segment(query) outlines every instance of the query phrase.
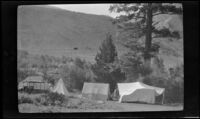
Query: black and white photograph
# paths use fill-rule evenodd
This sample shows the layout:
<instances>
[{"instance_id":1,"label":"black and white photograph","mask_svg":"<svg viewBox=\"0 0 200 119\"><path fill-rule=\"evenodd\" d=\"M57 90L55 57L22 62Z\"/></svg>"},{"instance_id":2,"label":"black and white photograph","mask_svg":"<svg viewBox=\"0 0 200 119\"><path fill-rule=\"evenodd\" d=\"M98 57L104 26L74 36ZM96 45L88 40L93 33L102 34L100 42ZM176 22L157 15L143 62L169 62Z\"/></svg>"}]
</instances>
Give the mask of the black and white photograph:
<instances>
[{"instance_id":1,"label":"black and white photograph","mask_svg":"<svg viewBox=\"0 0 200 119\"><path fill-rule=\"evenodd\" d=\"M52 4L30 5L19 5L17 9L17 81L18 103L18 109L20 113L50 113L93 112L139 112L176 111L184 111L184 54L183 11L183 7L181 3L108 3L97 3L95 4Z\"/></svg>"}]
</instances>

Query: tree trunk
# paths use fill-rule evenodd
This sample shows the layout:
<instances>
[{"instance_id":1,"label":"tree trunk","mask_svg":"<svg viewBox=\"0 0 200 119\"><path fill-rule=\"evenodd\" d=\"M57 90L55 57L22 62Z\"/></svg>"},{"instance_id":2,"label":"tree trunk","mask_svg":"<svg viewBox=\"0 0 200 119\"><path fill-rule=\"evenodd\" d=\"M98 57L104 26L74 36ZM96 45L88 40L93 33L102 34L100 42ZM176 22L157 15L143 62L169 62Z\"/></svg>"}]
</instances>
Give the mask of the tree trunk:
<instances>
[{"instance_id":1,"label":"tree trunk","mask_svg":"<svg viewBox=\"0 0 200 119\"><path fill-rule=\"evenodd\" d=\"M147 22L146 26L147 25L146 29L146 33L145 48L145 55L144 56L145 66L150 67L151 59L150 52L151 48L152 36L152 3L148 3L147 14L147 19L146 24Z\"/></svg>"}]
</instances>

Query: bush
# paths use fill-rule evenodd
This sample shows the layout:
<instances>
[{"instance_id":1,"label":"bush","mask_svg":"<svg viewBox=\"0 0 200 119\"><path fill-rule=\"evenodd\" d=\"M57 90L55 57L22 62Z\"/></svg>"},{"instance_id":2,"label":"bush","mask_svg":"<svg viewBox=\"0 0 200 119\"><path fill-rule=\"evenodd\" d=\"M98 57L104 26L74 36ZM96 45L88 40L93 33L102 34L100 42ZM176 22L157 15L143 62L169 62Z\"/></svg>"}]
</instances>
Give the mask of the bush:
<instances>
[{"instance_id":1,"label":"bush","mask_svg":"<svg viewBox=\"0 0 200 119\"><path fill-rule=\"evenodd\" d=\"M45 101L41 99L39 100L38 98L38 101L42 102L41 103L41 104L46 105L50 105L48 104L53 105L60 105L61 106L66 100L65 96L64 95L52 92L50 92L48 93L42 97L46 100Z\"/></svg>"},{"instance_id":2,"label":"bush","mask_svg":"<svg viewBox=\"0 0 200 119\"><path fill-rule=\"evenodd\" d=\"M168 87L166 87L165 96L165 103L183 103L183 97L184 99L183 94L184 96L183 88L183 84L182 84L179 82L172 82L168 81Z\"/></svg>"},{"instance_id":3,"label":"bush","mask_svg":"<svg viewBox=\"0 0 200 119\"><path fill-rule=\"evenodd\" d=\"M183 71L184 69L183 64L179 66L173 67L175 68L170 68L170 74L167 74L164 69L163 61L161 59L157 58L155 58L154 66L155 65L156 65L156 69L155 66L153 69L154 73L144 78L143 81L146 84L158 87L165 88L165 102L163 103L183 103L183 96L184 92L183 91L184 75ZM165 78L163 77L167 77L167 79Z\"/></svg>"},{"instance_id":4,"label":"bush","mask_svg":"<svg viewBox=\"0 0 200 119\"><path fill-rule=\"evenodd\" d=\"M85 64L85 63L80 65L80 63L76 63L76 64L71 65L73 66L65 65L65 66L61 68L60 72L61 76L63 79L69 91L73 91L73 89L78 89L80 91L82 90L84 82L87 81L88 81L92 80L93 74L91 72L90 67ZM80 62L80 60L77 60L77 62Z\"/></svg>"},{"instance_id":5,"label":"bush","mask_svg":"<svg viewBox=\"0 0 200 119\"><path fill-rule=\"evenodd\" d=\"M23 96L18 99L18 104L25 103L33 103L34 102L31 98Z\"/></svg>"},{"instance_id":6,"label":"bush","mask_svg":"<svg viewBox=\"0 0 200 119\"><path fill-rule=\"evenodd\" d=\"M80 67L82 69L85 67L83 66L87 63L83 60L82 60L78 57L76 57L74 62L76 66Z\"/></svg>"},{"instance_id":7,"label":"bush","mask_svg":"<svg viewBox=\"0 0 200 119\"><path fill-rule=\"evenodd\" d=\"M183 74L184 70L183 64L181 65L180 65L176 67L172 68L171 72L170 73L170 79L168 81L169 86L170 84L169 91L170 89L169 93L169 97L167 97L171 100L169 100L170 102L183 103L184 93L184 75L183 77L184 73Z\"/></svg>"},{"instance_id":8,"label":"bush","mask_svg":"<svg viewBox=\"0 0 200 119\"><path fill-rule=\"evenodd\" d=\"M83 69L82 71L82 69L78 67L74 67L70 72L70 74L69 74L71 79L72 85L71 89L77 89L81 90L83 86L83 84L86 79L85 74Z\"/></svg>"},{"instance_id":9,"label":"bush","mask_svg":"<svg viewBox=\"0 0 200 119\"><path fill-rule=\"evenodd\" d=\"M37 105L43 105L47 106L48 104L48 102L47 102L45 97L44 96L40 96L40 97L35 98L34 103Z\"/></svg>"},{"instance_id":10,"label":"bush","mask_svg":"<svg viewBox=\"0 0 200 119\"><path fill-rule=\"evenodd\" d=\"M165 93L164 91L165 95L164 93L165 96L164 103L183 103L183 97L184 99L183 94L184 94L183 89L183 82L176 82L178 81L168 79L168 80L163 78L157 77L148 77L144 79L143 82L144 83L148 85L154 86L162 88L165 88Z\"/></svg>"},{"instance_id":11,"label":"bush","mask_svg":"<svg viewBox=\"0 0 200 119\"><path fill-rule=\"evenodd\" d=\"M78 105L70 102L70 103L67 104L67 108L73 109L77 109L78 107Z\"/></svg>"}]
</instances>

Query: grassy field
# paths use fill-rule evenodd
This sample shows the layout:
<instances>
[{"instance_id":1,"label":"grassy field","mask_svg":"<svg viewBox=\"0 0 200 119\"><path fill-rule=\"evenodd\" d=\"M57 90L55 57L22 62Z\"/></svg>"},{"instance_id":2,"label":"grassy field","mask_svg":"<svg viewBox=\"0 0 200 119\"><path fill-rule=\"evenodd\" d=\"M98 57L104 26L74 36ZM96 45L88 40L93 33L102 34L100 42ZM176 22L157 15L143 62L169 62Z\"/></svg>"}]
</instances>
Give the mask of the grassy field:
<instances>
[{"instance_id":1,"label":"grassy field","mask_svg":"<svg viewBox=\"0 0 200 119\"><path fill-rule=\"evenodd\" d=\"M181 105L174 106L158 105L145 104L133 103L120 103L116 101L110 101L102 102L85 99L81 98L78 96L72 96L74 97L69 97L67 103L62 106L54 105L56 106L48 105L49 106L40 105L33 103L20 103L18 106L19 112L22 113L47 113L72 112L121 112L128 111L132 112L143 111L179 111L183 110L183 106ZM33 94L35 95L29 94L31 95L19 93L19 96L25 95L33 99L37 97L43 95L41 94Z\"/></svg>"},{"instance_id":2,"label":"grassy field","mask_svg":"<svg viewBox=\"0 0 200 119\"><path fill-rule=\"evenodd\" d=\"M92 106L88 109L80 108L74 108L76 109L71 108L56 106L37 106L33 104L20 104L19 107L19 112L24 113L40 113L57 112L129 112L148 111L181 111L183 110L183 106L166 106L158 105L140 104L134 103L128 104L130 103L125 103L111 102L109 101L103 104L101 104L91 105ZM110 108L107 107L110 106ZM105 106L106 104L106 108ZM92 108L94 109L91 109Z\"/></svg>"}]
</instances>

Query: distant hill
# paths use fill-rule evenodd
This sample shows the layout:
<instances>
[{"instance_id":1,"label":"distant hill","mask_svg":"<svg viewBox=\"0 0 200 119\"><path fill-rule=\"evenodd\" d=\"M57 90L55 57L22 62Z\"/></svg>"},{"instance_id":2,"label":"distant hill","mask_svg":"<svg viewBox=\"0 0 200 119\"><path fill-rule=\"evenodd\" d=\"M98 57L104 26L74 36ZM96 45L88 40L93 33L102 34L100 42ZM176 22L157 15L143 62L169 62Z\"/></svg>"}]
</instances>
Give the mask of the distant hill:
<instances>
[{"instance_id":1,"label":"distant hill","mask_svg":"<svg viewBox=\"0 0 200 119\"><path fill-rule=\"evenodd\" d=\"M112 23L112 18L107 16L99 15L94 15L75 12L65 10L53 7L47 6L46 7L42 6L20 6L18 9L18 49L22 49L34 54L46 54L54 56L69 56L74 57L78 56L85 59L90 61L94 61L94 58L103 40L105 39L106 33L110 32L113 36L114 41L117 47L118 52L119 56L127 50L119 44L116 39L117 29ZM163 40L158 40L161 45L163 50L172 51L170 52L161 52L161 56L166 58L166 64L170 63L173 65L183 59L183 55L179 56L173 56L174 53L183 54L183 40L172 40L174 41L164 40L161 38ZM175 17L171 18L165 15L163 15L155 19L163 21L162 23L157 26L158 28L167 27L172 31L177 30L181 31L179 26L175 27L173 26L177 26L177 18ZM174 57L171 59L169 58Z\"/></svg>"},{"instance_id":2,"label":"distant hill","mask_svg":"<svg viewBox=\"0 0 200 119\"><path fill-rule=\"evenodd\" d=\"M110 32L115 37L115 31L116 27L111 23L112 19L113 18L105 16L99 15L93 15L73 12L65 10L53 8L53 7L30 6L26 7L27 6L22 6L18 8L18 49L25 49L33 53L42 53L57 56L66 55L64 56L74 55L76 54L86 56L95 55L101 43L105 38L106 33Z\"/></svg>"}]
</instances>

